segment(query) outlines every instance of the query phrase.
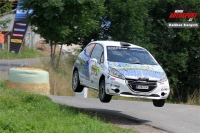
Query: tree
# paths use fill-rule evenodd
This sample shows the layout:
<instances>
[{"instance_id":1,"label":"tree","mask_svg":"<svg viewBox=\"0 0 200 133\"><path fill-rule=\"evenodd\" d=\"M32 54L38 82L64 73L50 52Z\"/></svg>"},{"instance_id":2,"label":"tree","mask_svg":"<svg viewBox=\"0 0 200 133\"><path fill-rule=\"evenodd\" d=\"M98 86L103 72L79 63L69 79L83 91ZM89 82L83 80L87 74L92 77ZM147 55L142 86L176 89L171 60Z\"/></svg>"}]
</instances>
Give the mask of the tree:
<instances>
[{"instance_id":1,"label":"tree","mask_svg":"<svg viewBox=\"0 0 200 133\"><path fill-rule=\"evenodd\" d=\"M187 19L180 19L170 20L169 17L170 13L176 10L182 10L190 12L200 12L199 6L200 2L199 0L153 0L149 1L133 0L106 0L105 5L108 9L106 16L112 23L107 33L115 40L130 42L134 44L142 46L148 49L154 56L165 70L168 76L170 83L171 90L170 99L182 102L186 102L189 95L190 95L196 92L200 92L200 53L200 33L199 29L188 28L174 29L168 28L167 23L170 22L187 22ZM198 17L192 22L196 22L200 24L200 18Z\"/></svg>"},{"instance_id":2,"label":"tree","mask_svg":"<svg viewBox=\"0 0 200 133\"><path fill-rule=\"evenodd\" d=\"M37 27L36 33L40 34L41 36L47 40L51 40L56 45L59 41L59 43L64 44L67 42L68 44L76 42L77 42L78 39L80 44L84 37L90 37L90 36L94 31L98 30L100 26L99 19L104 13L105 12L104 1L94 0L41 0L28 0L24 2L23 8L33 9L33 13L28 17L28 22L29 20L30 24ZM50 56L53 57L53 55Z\"/></svg>"},{"instance_id":3,"label":"tree","mask_svg":"<svg viewBox=\"0 0 200 133\"><path fill-rule=\"evenodd\" d=\"M0 18L7 14L10 14L10 10L11 12L13 5L12 7L12 2L7 0L2 0L0 3ZM12 20L8 18L7 19L1 20L0 21L0 28L4 29L7 28L7 24Z\"/></svg>"},{"instance_id":4,"label":"tree","mask_svg":"<svg viewBox=\"0 0 200 133\"><path fill-rule=\"evenodd\" d=\"M154 46L155 55L158 60L162 65L167 73L169 77L171 89L173 94L171 95L173 99L177 99L178 101L187 102L188 96L200 89L200 65L199 67L200 60L199 56L200 52L200 39L199 37L200 33L199 29L187 28L175 29L171 29L166 26L168 22L187 22L187 19L177 19L173 20L169 18L170 13L178 9L183 10L187 12L200 12L199 8L200 2L196 0L192 1L188 0L169 0L163 1L159 0L155 5L153 9L148 12L153 19L152 23L153 25L151 31L150 37L150 41ZM200 23L199 16L192 22L196 22Z\"/></svg>"},{"instance_id":5,"label":"tree","mask_svg":"<svg viewBox=\"0 0 200 133\"><path fill-rule=\"evenodd\" d=\"M130 42L137 44L140 44L145 42L148 41L148 33L149 29L148 25L144 24L149 22L147 22L148 18L148 10L146 6L147 1L133 0L106 0L105 2L105 6L106 6L108 11L106 15L108 20L110 20L112 24L111 25L108 31L104 32L108 34L115 40Z\"/></svg>"}]
</instances>

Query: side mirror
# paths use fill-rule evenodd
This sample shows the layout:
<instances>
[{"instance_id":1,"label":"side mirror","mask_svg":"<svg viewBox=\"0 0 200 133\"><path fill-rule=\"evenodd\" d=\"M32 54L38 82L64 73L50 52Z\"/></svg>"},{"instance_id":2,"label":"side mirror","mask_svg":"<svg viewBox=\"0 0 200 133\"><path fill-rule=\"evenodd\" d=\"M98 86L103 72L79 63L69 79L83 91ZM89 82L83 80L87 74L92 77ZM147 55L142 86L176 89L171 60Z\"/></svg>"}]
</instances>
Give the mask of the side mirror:
<instances>
[{"instance_id":1,"label":"side mirror","mask_svg":"<svg viewBox=\"0 0 200 133\"><path fill-rule=\"evenodd\" d=\"M90 60L92 64L93 61L96 65L97 62L97 59L96 58L93 58Z\"/></svg>"}]
</instances>

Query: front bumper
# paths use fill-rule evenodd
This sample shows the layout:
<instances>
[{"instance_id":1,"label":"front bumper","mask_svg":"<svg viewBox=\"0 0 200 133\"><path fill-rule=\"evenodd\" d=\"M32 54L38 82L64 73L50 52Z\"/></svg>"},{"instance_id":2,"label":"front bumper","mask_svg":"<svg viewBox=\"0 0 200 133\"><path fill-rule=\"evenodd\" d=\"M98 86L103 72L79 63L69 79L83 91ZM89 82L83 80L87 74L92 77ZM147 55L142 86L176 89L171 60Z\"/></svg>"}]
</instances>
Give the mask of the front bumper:
<instances>
[{"instance_id":1,"label":"front bumper","mask_svg":"<svg viewBox=\"0 0 200 133\"><path fill-rule=\"evenodd\" d=\"M110 76L109 75L106 79L106 93L112 95L116 95L126 97L132 97L150 99L166 99L168 96L170 92L170 89L168 81L162 82L163 83L159 83L156 81L142 81L131 79L127 79L125 80L117 78ZM137 87L138 85L147 86L148 86L148 89L138 89Z\"/></svg>"}]
</instances>

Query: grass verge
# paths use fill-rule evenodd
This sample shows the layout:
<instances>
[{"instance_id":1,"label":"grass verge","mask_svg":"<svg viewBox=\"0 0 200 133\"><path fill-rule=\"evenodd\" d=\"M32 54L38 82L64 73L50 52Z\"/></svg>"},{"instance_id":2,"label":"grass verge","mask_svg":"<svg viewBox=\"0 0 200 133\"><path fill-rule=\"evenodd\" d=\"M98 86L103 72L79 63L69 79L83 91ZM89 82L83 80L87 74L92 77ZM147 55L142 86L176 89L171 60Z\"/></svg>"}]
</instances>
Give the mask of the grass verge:
<instances>
[{"instance_id":1,"label":"grass verge","mask_svg":"<svg viewBox=\"0 0 200 133\"><path fill-rule=\"evenodd\" d=\"M42 132L55 133L103 133L101 132L108 133L116 133L120 132L127 133L133 132L135 131L123 129L108 123L106 123L96 116L89 116L80 110L75 108L57 104L52 102L47 96L36 94L26 93L21 91L13 90L2 90L1 88L0 93L0 132L26 132L33 133L37 132L38 133Z\"/></svg>"},{"instance_id":2,"label":"grass verge","mask_svg":"<svg viewBox=\"0 0 200 133\"><path fill-rule=\"evenodd\" d=\"M7 48L4 49L6 50L0 50L0 59L15 59L30 58L34 58L43 57L45 56L36 50L30 49L29 49L26 47L22 47L22 48L19 54L12 53L7 51Z\"/></svg>"},{"instance_id":3,"label":"grass verge","mask_svg":"<svg viewBox=\"0 0 200 133\"><path fill-rule=\"evenodd\" d=\"M42 65L41 63L41 68L49 72L50 77L50 81L51 91L50 93L53 95L68 96L74 96L75 94L72 90L71 83L72 85L72 78L71 80L72 74L72 67L74 62L74 58L76 58L76 56L72 56L71 54L70 58L64 59L66 60L61 60L60 63L59 68L56 70L51 66L49 61L43 61Z\"/></svg>"}]
</instances>

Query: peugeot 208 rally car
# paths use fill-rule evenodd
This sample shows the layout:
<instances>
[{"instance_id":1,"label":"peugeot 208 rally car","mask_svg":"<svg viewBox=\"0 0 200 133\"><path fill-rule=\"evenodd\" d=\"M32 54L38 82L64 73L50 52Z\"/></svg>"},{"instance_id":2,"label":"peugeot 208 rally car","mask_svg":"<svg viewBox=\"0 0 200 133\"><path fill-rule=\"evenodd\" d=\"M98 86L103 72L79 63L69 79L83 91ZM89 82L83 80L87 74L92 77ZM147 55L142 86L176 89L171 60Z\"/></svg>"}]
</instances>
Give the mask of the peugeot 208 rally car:
<instances>
[{"instance_id":1,"label":"peugeot 208 rally car","mask_svg":"<svg viewBox=\"0 0 200 133\"><path fill-rule=\"evenodd\" d=\"M128 43L124 42L110 41L95 41L89 43L85 48L79 55L73 67L72 88L74 92L82 92L83 88L86 87L95 89L99 91L99 98L101 102L110 102L113 95L128 97L144 98L153 100L153 104L157 107L162 107L165 103L165 99L169 96L170 90L168 80L166 75L164 71L151 54L145 49L141 47Z\"/></svg>"}]
</instances>

